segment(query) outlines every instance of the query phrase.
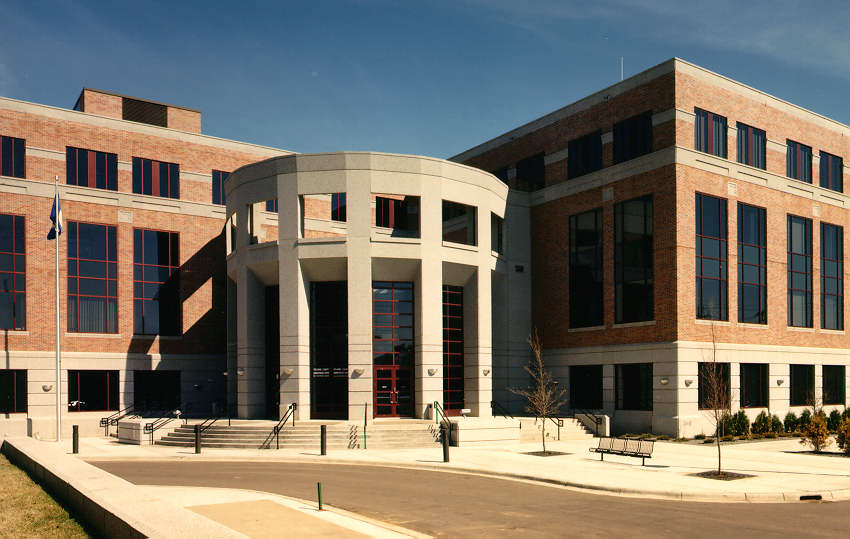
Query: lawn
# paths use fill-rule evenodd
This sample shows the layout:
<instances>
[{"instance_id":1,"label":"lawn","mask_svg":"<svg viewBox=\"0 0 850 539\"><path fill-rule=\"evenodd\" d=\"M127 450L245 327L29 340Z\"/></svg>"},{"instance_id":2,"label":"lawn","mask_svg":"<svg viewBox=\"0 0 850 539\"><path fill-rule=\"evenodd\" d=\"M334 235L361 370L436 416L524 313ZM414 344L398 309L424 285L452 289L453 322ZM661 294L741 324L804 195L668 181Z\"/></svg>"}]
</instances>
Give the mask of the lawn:
<instances>
[{"instance_id":1,"label":"lawn","mask_svg":"<svg viewBox=\"0 0 850 539\"><path fill-rule=\"evenodd\" d=\"M78 522L69 516L68 512L63 508L50 496L31 480L27 474L10 463L5 456L0 455L0 482L3 502L0 506L0 537L38 537L67 538L88 537L88 535Z\"/></svg>"}]
</instances>

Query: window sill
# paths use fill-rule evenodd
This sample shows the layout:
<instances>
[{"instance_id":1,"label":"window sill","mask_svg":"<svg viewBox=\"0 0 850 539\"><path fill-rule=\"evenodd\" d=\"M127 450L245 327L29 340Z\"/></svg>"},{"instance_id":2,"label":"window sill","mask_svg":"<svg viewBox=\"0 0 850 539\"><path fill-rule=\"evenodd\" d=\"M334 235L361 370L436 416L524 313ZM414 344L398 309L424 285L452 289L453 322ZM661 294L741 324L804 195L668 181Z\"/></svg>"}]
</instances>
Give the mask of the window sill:
<instances>
[{"instance_id":1,"label":"window sill","mask_svg":"<svg viewBox=\"0 0 850 539\"><path fill-rule=\"evenodd\" d=\"M162 341L176 341L184 339L182 335L168 336L139 334L135 334L131 337L134 339L143 340L153 340L158 339Z\"/></svg>"},{"instance_id":2,"label":"window sill","mask_svg":"<svg viewBox=\"0 0 850 539\"><path fill-rule=\"evenodd\" d=\"M725 326L731 326L731 323L729 321L717 320L695 319L694 323L698 325L705 325L712 326L710 325Z\"/></svg>"},{"instance_id":3,"label":"window sill","mask_svg":"<svg viewBox=\"0 0 850 539\"><path fill-rule=\"evenodd\" d=\"M442 243L443 247L453 248L462 250L473 251L473 252L478 251L477 245L472 245L461 243L447 241L443 240Z\"/></svg>"},{"instance_id":4,"label":"window sill","mask_svg":"<svg viewBox=\"0 0 850 539\"><path fill-rule=\"evenodd\" d=\"M91 333L69 332L65 332L63 336L68 337L91 338L104 338L121 339L123 334L117 333Z\"/></svg>"},{"instance_id":5,"label":"window sill","mask_svg":"<svg viewBox=\"0 0 850 539\"><path fill-rule=\"evenodd\" d=\"M300 238L296 241L298 245L321 244L335 244L346 243L347 239L347 236L341 236L337 237L308 238Z\"/></svg>"},{"instance_id":6,"label":"window sill","mask_svg":"<svg viewBox=\"0 0 850 539\"><path fill-rule=\"evenodd\" d=\"M819 333L827 334L832 335L845 335L845 331L843 330L839 330L823 329L823 328L818 330Z\"/></svg>"},{"instance_id":7,"label":"window sill","mask_svg":"<svg viewBox=\"0 0 850 539\"><path fill-rule=\"evenodd\" d=\"M650 321L645 321L625 323L615 324L611 328L626 328L635 327L654 326L657 322L654 320L648 320Z\"/></svg>"},{"instance_id":8,"label":"window sill","mask_svg":"<svg viewBox=\"0 0 850 539\"><path fill-rule=\"evenodd\" d=\"M3 329L5 330L0 330L0 334L12 336L27 336L30 334L28 330L14 330L8 329L10 330Z\"/></svg>"},{"instance_id":9,"label":"window sill","mask_svg":"<svg viewBox=\"0 0 850 539\"><path fill-rule=\"evenodd\" d=\"M770 328L767 324L745 323L739 322L738 324L737 322L737 327L752 329L759 329L766 330Z\"/></svg>"},{"instance_id":10,"label":"window sill","mask_svg":"<svg viewBox=\"0 0 850 539\"><path fill-rule=\"evenodd\" d=\"M606 325L601 325L597 326L593 326L577 328L568 328L568 333L576 333L593 331L597 331L606 329Z\"/></svg>"},{"instance_id":11,"label":"window sill","mask_svg":"<svg viewBox=\"0 0 850 539\"><path fill-rule=\"evenodd\" d=\"M789 326L785 328L788 331L801 332L814 333L815 329L814 328Z\"/></svg>"}]
</instances>

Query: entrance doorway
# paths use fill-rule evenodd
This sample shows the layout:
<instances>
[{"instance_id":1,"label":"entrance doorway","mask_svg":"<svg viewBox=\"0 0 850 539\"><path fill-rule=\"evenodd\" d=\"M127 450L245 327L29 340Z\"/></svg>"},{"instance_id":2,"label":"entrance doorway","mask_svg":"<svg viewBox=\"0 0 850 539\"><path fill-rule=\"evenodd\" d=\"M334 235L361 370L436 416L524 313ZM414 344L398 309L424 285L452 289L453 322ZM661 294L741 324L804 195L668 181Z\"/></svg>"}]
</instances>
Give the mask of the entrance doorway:
<instances>
[{"instance_id":1,"label":"entrance doorway","mask_svg":"<svg viewBox=\"0 0 850 539\"><path fill-rule=\"evenodd\" d=\"M447 415L454 416L460 415L464 406L464 345L463 286L443 285L442 297L443 307L443 406Z\"/></svg>"},{"instance_id":2,"label":"entrance doorway","mask_svg":"<svg viewBox=\"0 0 850 539\"><path fill-rule=\"evenodd\" d=\"M414 319L413 282L373 282L373 333L374 417L410 417L413 413Z\"/></svg>"},{"instance_id":3,"label":"entrance doorway","mask_svg":"<svg viewBox=\"0 0 850 539\"><path fill-rule=\"evenodd\" d=\"M348 394L347 281L311 282L310 309L311 395L311 419L348 419Z\"/></svg>"},{"instance_id":4,"label":"entrance doorway","mask_svg":"<svg viewBox=\"0 0 850 539\"><path fill-rule=\"evenodd\" d=\"M180 371L143 371L137 370L133 372L134 380L134 408L138 411L161 411L178 409L181 404L181 380Z\"/></svg>"},{"instance_id":5,"label":"entrance doorway","mask_svg":"<svg viewBox=\"0 0 850 539\"><path fill-rule=\"evenodd\" d=\"M280 358L279 303L279 286L270 286L265 288L265 400L265 417L269 419L279 419L280 411Z\"/></svg>"}]
</instances>

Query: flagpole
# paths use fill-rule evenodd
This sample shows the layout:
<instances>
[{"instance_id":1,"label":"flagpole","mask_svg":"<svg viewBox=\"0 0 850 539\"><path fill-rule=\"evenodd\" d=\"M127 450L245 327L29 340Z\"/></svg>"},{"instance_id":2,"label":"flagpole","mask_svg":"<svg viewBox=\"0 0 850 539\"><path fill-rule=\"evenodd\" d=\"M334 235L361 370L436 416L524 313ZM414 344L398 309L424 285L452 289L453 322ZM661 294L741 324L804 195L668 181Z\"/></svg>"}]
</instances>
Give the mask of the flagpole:
<instances>
[{"instance_id":1,"label":"flagpole","mask_svg":"<svg viewBox=\"0 0 850 539\"><path fill-rule=\"evenodd\" d=\"M56 285L56 434L57 443L61 441L61 344L60 321L60 287L59 264L59 247L60 239L58 222L54 224L56 230L55 261ZM58 197L58 176L55 176L55 190L54 203L55 205ZM60 219L57 214L57 221ZM58 214L59 208L56 209Z\"/></svg>"}]
</instances>

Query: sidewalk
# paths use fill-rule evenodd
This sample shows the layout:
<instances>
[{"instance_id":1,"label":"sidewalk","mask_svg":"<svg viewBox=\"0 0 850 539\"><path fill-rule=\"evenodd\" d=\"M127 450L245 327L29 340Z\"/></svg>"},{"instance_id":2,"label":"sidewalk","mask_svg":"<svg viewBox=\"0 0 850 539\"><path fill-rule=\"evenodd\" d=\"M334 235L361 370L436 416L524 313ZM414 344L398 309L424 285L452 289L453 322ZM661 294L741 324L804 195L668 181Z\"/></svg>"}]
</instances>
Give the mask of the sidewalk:
<instances>
[{"instance_id":1,"label":"sidewalk","mask_svg":"<svg viewBox=\"0 0 850 539\"><path fill-rule=\"evenodd\" d=\"M193 449L156 446L134 446L121 444L105 438L85 438L80 440L80 458L88 460L136 460L171 459L238 460L382 465L495 475L513 479L542 481L570 488L576 488L603 494L697 501L742 502L770 502L799 501L801 496L819 495L824 500L850 500L850 458L807 454L797 439L722 445L723 470L755 476L733 481L721 481L690 476L694 473L716 469L717 454L715 445L698 445L658 442L652 457L643 467L639 459L606 455L604 463L587 451L597 440L547 442L547 449L568 453L561 456L541 457L524 454L541 449L539 443L494 445L486 447L451 447L451 463L443 463L441 448L374 450L330 450L324 458L318 452L300 449L263 450L203 449L202 455L195 455Z\"/></svg>"}]
</instances>

